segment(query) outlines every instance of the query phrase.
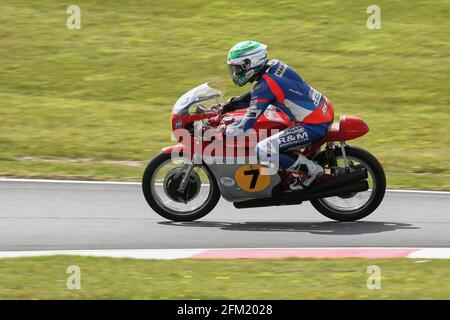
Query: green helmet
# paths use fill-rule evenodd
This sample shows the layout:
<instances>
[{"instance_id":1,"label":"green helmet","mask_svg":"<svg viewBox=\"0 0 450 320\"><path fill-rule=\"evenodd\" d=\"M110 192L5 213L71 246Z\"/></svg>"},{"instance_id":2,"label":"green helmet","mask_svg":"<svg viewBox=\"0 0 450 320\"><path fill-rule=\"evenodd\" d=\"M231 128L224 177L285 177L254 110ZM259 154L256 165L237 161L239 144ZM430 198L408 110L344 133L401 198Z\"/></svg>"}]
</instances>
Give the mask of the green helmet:
<instances>
[{"instance_id":1,"label":"green helmet","mask_svg":"<svg viewBox=\"0 0 450 320\"><path fill-rule=\"evenodd\" d=\"M267 52L267 45L254 41L243 41L232 47L229 52L227 62L233 82L239 86L243 86L248 82L265 67L268 61Z\"/></svg>"}]
</instances>

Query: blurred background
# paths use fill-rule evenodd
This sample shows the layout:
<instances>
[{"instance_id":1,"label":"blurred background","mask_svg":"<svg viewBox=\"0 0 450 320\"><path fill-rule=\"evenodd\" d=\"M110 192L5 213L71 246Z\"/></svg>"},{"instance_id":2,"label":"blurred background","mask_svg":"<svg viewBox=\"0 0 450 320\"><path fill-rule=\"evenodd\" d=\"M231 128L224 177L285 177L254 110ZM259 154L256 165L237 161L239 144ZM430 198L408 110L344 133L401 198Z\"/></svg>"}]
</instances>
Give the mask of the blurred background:
<instances>
[{"instance_id":1,"label":"blurred background","mask_svg":"<svg viewBox=\"0 0 450 320\"><path fill-rule=\"evenodd\" d=\"M67 2L47 0L38 1L1 0L0 16L0 176L132 180L139 180L146 162L160 151L161 147L172 144L169 123L171 107L181 94L198 84L213 79L226 79L226 96L231 97L251 87L234 88L226 66L226 53L237 42L250 39L268 44L270 57L282 60L294 68L314 87L332 100L338 117L343 114L354 114L366 120L372 130L367 136L351 143L367 149L380 159L386 170L389 187L438 189L450 190L449 140L450 100L450 50L449 31L450 1L350 1L305 1L293 0L211 1L207 0L177 1L136 0L84 1ZM70 15L65 11L71 3L81 8L81 30L69 30L65 22ZM371 3L381 7L381 30L369 30L366 25L369 15L366 10Z\"/></svg>"}]
</instances>

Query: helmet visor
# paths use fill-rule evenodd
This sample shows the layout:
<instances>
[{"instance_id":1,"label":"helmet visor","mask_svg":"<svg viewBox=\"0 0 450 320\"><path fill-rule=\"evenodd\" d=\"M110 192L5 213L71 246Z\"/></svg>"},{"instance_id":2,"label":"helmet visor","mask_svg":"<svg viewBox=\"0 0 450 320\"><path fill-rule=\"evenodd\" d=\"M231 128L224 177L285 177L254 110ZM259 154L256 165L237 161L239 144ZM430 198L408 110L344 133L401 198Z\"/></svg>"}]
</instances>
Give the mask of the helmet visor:
<instances>
[{"instance_id":1,"label":"helmet visor","mask_svg":"<svg viewBox=\"0 0 450 320\"><path fill-rule=\"evenodd\" d=\"M228 66L229 68L230 74L235 76L239 76L245 73L246 71L245 65L244 64L240 65L229 64Z\"/></svg>"}]
</instances>

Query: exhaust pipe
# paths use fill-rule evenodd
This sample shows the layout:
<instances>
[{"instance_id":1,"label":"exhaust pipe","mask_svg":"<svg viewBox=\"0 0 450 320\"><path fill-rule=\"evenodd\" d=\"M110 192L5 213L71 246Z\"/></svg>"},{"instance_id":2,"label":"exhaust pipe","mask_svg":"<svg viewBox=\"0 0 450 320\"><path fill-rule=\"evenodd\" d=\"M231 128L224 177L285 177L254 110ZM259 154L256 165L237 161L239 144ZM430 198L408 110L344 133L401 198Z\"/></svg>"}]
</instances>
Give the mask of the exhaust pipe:
<instances>
[{"instance_id":1,"label":"exhaust pipe","mask_svg":"<svg viewBox=\"0 0 450 320\"><path fill-rule=\"evenodd\" d=\"M339 187L347 185L353 182L367 179L368 176L365 168L361 168L349 173L336 177L329 181L315 185L303 191L308 191L314 193L330 191Z\"/></svg>"},{"instance_id":2,"label":"exhaust pipe","mask_svg":"<svg viewBox=\"0 0 450 320\"><path fill-rule=\"evenodd\" d=\"M339 188L334 189L328 192L325 192L316 196L312 196L308 201L312 200L316 200L320 198L325 198L344 195L346 194L355 193L366 191L370 188L369 187L367 180L363 180L348 186L344 186Z\"/></svg>"},{"instance_id":3,"label":"exhaust pipe","mask_svg":"<svg viewBox=\"0 0 450 320\"><path fill-rule=\"evenodd\" d=\"M368 190L368 185L367 181L360 181L367 178L367 171L363 168L350 173L334 178L333 180L316 185L308 189L278 196L272 197L260 198L243 201L233 203L235 207L241 209L241 208L262 207L270 206L291 205L299 204L304 201L308 201L323 198L341 195L348 193L360 192Z\"/></svg>"}]
</instances>

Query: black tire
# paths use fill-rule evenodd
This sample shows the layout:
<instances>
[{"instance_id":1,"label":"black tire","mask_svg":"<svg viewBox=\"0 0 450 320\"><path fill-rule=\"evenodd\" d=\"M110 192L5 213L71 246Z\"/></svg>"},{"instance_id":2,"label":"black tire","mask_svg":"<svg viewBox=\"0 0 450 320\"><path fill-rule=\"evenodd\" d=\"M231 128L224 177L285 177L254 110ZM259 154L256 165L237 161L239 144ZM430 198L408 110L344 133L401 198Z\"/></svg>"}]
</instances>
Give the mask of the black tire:
<instances>
[{"instance_id":1,"label":"black tire","mask_svg":"<svg viewBox=\"0 0 450 320\"><path fill-rule=\"evenodd\" d=\"M153 176L160 165L171 159L171 155L162 153L149 162L144 172L142 182L142 188L144 196L147 202L154 211L161 216L169 220L176 221L193 221L202 218L215 208L220 198L221 194L215 178L207 166L203 167L207 173L210 184L210 191L207 203L194 211L189 211L185 213L176 212L160 205L155 199L152 192L152 182Z\"/></svg>"},{"instance_id":2,"label":"black tire","mask_svg":"<svg viewBox=\"0 0 450 320\"><path fill-rule=\"evenodd\" d=\"M321 199L313 200L311 202L315 209L328 218L338 221L346 222L359 220L368 216L378 207L383 200L386 188L386 179L384 171L378 160L370 153L360 148L347 146L345 148L347 156L359 159L365 163L369 167L373 174L374 190L375 191L373 197L362 207L353 211L346 211L344 212L330 207L323 203ZM324 150L323 152L319 153L315 159L320 165L325 166L327 163L325 152ZM341 148L335 148L335 157L342 156Z\"/></svg>"}]
</instances>

